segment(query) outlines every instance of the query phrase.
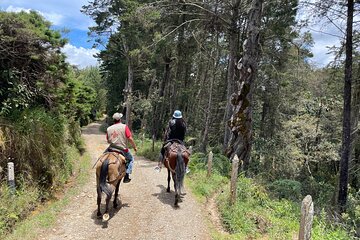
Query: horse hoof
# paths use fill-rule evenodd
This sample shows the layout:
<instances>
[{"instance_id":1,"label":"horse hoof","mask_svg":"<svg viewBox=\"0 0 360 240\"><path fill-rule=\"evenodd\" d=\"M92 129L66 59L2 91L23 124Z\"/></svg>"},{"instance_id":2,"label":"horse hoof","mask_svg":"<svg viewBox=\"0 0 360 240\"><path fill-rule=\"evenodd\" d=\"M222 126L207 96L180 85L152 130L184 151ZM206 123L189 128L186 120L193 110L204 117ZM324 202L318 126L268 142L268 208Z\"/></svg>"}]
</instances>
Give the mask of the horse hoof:
<instances>
[{"instance_id":1,"label":"horse hoof","mask_svg":"<svg viewBox=\"0 0 360 240\"><path fill-rule=\"evenodd\" d=\"M97 213L97 218L101 218L102 217L100 212Z\"/></svg>"},{"instance_id":2,"label":"horse hoof","mask_svg":"<svg viewBox=\"0 0 360 240\"><path fill-rule=\"evenodd\" d=\"M166 192L170 192L170 188L167 188Z\"/></svg>"},{"instance_id":3,"label":"horse hoof","mask_svg":"<svg viewBox=\"0 0 360 240\"><path fill-rule=\"evenodd\" d=\"M108 221L110 217L108 213L105 213L102 218L104 222L105 221Z\"/></svg>"}]
</instances>

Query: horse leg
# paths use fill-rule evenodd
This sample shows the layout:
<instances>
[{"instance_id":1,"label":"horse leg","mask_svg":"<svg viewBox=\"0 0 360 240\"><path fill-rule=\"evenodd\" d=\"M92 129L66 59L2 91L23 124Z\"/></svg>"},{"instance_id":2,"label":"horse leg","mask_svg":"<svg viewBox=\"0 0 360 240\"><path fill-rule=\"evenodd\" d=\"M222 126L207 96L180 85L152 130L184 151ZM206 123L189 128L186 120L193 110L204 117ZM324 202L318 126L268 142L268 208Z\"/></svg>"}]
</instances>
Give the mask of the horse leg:
<instances>
[{"instance_id":1,"label":"horse leg","mask_svg":"<svg viewBox=\"0 0 360 240\"><path fill-rule=\"evenodd\" d=\"M98 206L97 217L101 217L101 213L100 209L101 199L102 192L99 185L98 187L97 185L97 204Z\"/></svg>"},{"instance_id":2,"label":"horse leg","mask_svg":"<svg viewBox=\"0 0 360 240\"><path fill-rule=\"evenodd\" d=\"M168 175L167 179L168 183L167 192L170 192L170 179L171 181L170 175L170 171L168 168Z\"/></svg>"},{"instance_id":3,"label":"horse leg","mask_svg":"<svg viewBox=\"0 0 360 240\"><path fill-rule=\"evenodd\" d=\"M119 190L119 186L120 186L121 181L120 179L116 185L114 199L113 203L113 207L116 209L118 207L117 200Z\"/></svg>"},{"instance_id":4,"label":"horse leg","mask_svg":"<svg viewBox=\"0 0 360 240\"><path fill-rule=\"evenodd\" d=\"M177 207L178 207L179 198L178 189L176 185L176 176L177 178L176 174L173 173L172 175L174 183L175 195L175 201L174 206Z\"/></svg>"},{"instance_id":5,"label":"horse leg","mask_svg":"<svg viewBox=\"0 0 360 240\"><path fill-rule=\"evenodd\" d=\"M106 198L106 207L105 212L103 216L103 220L106 221L110 218L109 215L109 204L112 194L113 193L111 193L107 195Z\"/></svg>"}]
</instances>

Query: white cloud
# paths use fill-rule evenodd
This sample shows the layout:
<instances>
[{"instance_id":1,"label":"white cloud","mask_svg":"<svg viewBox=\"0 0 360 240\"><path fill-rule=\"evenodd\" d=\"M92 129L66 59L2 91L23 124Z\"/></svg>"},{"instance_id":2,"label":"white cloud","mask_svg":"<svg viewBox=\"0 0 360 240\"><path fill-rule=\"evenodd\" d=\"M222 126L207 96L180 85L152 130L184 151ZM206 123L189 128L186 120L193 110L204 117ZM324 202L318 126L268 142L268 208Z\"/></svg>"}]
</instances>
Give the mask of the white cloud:
<instances>
[{"instance_id":1,"label":"white cloud","mask_svg":"<svg viewBox=\"0 0 360 240\"><path fill-rule=\"evenodd\" d=\"M32 9L44 13L43 15L56 26L65 26L70 29L88 30L88 27L94 25L94 23L92 19L80 12L83 5L89 4L87 0L49 0L45 1L33 0L0 0L0 7L6 7L10 6L14 9L18 9L22 8L28 10Z\"/></svg>"},{"instance_id":2,"label":"white cloud","mask_svg":"<svg viewBox=\"0 0 360 240\"><path fill-rule=\"evenodd\" d=\"M19 12L23 11L29 13L31 9L28 9L19 7L15 7L11 5L9 6L4 10L7 12Z\"/></svg>"},{"instance_id":3,"label":"white cloud","mask_svg":"<svg viewBox=\"0 0 360 240\"><path fill-rule=\"evenodd\" d=\"M38 11L41 15L45 17L45 19L49 20L53 25L57 25L57 26L61 25L64 18L62 15L54 13L43 13Z\"/></svg>"},{"instance_id":4,"label":"white cloud","mask_svg":"<svg viewBox=\"0 0 360 240\"><path fill-rule=\"evenodd\" d=\"M68 62L73 65L75 65L82 69L83 68L90 66L95 66L99 64L97 60L94 56L95 54L99 53L99 49L88 49L81 47L78 48L70 44L67 44L63 47L62 51L67 57L67 62Z\"/></svg>"},{"instance_id":5,"label":"white cloud","mask_svg":"<svg viewBox=\"0 0 360 240\"><path fill-rule=\"evenodd\" d=\"M56 13L50 12L51 13L46 12L42 12L38 10L34 10L44 17L45 19L49 21L54 25L61 25L64 18L62 15ZM7 12L19 12L23 11L29 13L32 9L29 8L15 7L11 5L4 10Z\"/></svg>"},{"instance_id":6,"label":"white cloud","mask_svg":"<svg viewBox=\"0 0 360 240\"><path fill-rule=\"evenodd\" d=\"M343 29L345 29L344 22L340 20L337 20L331 23L325 18L322 19L314 16L316 16L317 10L311 5L304 4L304 0L300 0L300 8L297 16L297 20L301 21L308 20L309 25L301 30L303 32L308 31L311 33L314 40L314 45L311 50L314 56L309 62L311 62L318 67L324 67L332 61L334 60L335 55L329 52L329 48L334 46L338 47L340 46L340 42L344 36ZM310 2L314 2L313 0Z\"/></svg>"}]
</instances>

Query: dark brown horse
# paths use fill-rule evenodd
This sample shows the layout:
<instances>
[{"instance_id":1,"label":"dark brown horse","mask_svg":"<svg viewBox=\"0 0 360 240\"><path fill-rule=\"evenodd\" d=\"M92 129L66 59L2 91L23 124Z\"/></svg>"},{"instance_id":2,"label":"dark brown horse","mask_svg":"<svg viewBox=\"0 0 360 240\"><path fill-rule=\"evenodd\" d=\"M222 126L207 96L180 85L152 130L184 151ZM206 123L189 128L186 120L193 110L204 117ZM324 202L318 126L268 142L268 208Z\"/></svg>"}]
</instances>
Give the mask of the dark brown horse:
<instances>
[{"instance_id":1,"label":"dark brown horse","mask_svg":"<svg viewBox=\"0 0 360 240\"><path fill-rule=\"evenodd\" d=\"M184 177L186 172L186 167L188 163L189 159L190 153L185 146L181 144L177 141L173 141L173 143L169 146L166 149L164 164L168 171L168 179L167 177L168 183L167 192L170 192L170 171L172 174L172 178L174 182L175 196L175 201L174 206L178 208L178 202L181 200L180 197L181 192L182 194Z\"/></svg>"},{"instance_id":2,"label":"dark brown horse","mask_svg":"<svg viewBox=\"0 0 360 240\"><path fill-rule=\"evenodd\" d=\"M113 204L114 208L117 208L118 204L117 203L117 198L119 190L119 187L121 180L125 175L126 168L125 165L125 157L120 154L113 152L106 152L100 157L95 165L96 167L97 189L97 203L98 207L97 216L101 218L101 213L100 208L102 191L106 194L106 209L104 214L102 217L104 221L107 221L109 218L108 210L111 197L114 190L115 190L115 194Z\"/></svg>"}]
</instances>

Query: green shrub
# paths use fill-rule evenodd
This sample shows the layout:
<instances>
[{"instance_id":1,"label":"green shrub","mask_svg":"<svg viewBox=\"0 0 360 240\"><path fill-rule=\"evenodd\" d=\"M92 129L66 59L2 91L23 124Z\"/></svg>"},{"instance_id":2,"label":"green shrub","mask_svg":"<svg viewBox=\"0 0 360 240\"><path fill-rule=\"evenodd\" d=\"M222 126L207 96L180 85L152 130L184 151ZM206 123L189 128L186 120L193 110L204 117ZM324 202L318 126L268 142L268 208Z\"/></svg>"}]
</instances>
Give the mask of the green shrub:
<instances>
[{"instance_id":1,"label":"green shrub","mask_svg":"<svg viewBox=\"0 0 360 240\"><path fill-rule=\"evenodd\" d=\"M162 143L157 141L154 145L154 152L153 149L153 145L152 140L148 139L141 139L137 136L134 137L137 145L138 151L138 153L136 154L143 156L148 159L153 161L157 161L159 158L160 151L162 146Z\"/></svg>"},{"instance_id":2,"label":"green shrub","mask_svg":"<svg viewBox=\"0 0 360 240\"><path fill-rule=\"evenodd\" d=\"M237 184L237 198L235 204L232 206L229 205L229 198L230 194L228 189L220 196L218 201L221 214L225 225L234 236L243 239L260 237L262 235L268 235L270 239L291 239L298 226L298 222L297 217L299 213L299 208L297 205L286 200L280 202L271 200L268 195L264 187L256 183L252 179L244 177L240 174Z\"/></svg>"},{"instance_id":3,"label":"green shrub","mask_svg":"<svg viewBox=\"0 0 360 240\"><path fill-rule=\"evenodd\" d=\"M226 184L227 186L227 178L215 173L213 175L212 173L210 177L207 176L207 172L203 170L199 170L195 171L191 171L187 178L187 185L189 185L195 194L200 197L209 197L213 194L222 189Z\"/></svg>"},{"instance_id":4,"label":"green shrub","mask_svg":"<svg viewBox=\"0 0 360 240\"><path fill-rule=\"evenodd\" d=\"M221 154L214 154L213 159L212 168L212 172L220 174L222 176L230 176L231 164L228 158ZM190 157L190 161L189 165L190 169L194 171L198 169L203 169L203 170L207 169L207 166L208 156L203 153L195 153Z\"/></svg>"},{"instance_id":5,"label":"green shrub","mask_svg":"<svg viewBox=\"0 0 360 240\"><path fill-rule=\"evenodd\" d=\"M313 227L312 232L312 239L317 240L324 240L322 239L331 240L344 240L353 239L343 226L334 224L329 222L326 215L325 211L322 210L320 214L320 215L314 217Z\"/></svg>"},{"instance_id":6,"label":"green shrub","mask_svg":"<svg viewBox=\"0 0 360 240\"><path fill-rule=\"evenodd\" d=\"M15 112L7 119L8 124L3 129L7 141L0 162L1 166L5 167L9 157L14 163L16 172L24 173L25 180L36 183L45 188L52 186L59 170L63 168L65 163L64 160L65 153L64 149L65 143L64 135L65 133L65 120L57 114L47 112L43 109L39 108L37 109L28 109L22 112Z\"/></svg>"},{"instance_id":7,"label":"green shrub","mask_svg":"<svg viewBox=\"0 0 360 240\"><path fill-rule=\"evenodd\" d=\"M16 192L13 195L11 190L4 184L0 186L0 235L3 236L7 233L11 231L12 227L20 220L26 216L33 210L37 203L38 198L40 194L36 187L30 185L26 185L22 183L18 184Z\"/></svg>"},{"instance_id":8,"label":"green shrub","mask_svg":"<svg viewBox=\"0 0 360 240\"><path fill-rule=\"evenodd\" d=\"M281 179L275 181L268 185L268 187L272 192L273 195L278 198L281 199L283 198L294 201L296 202L301 201L301 183L297 181L286 179Z\"/></svg>"}]
</instances>

